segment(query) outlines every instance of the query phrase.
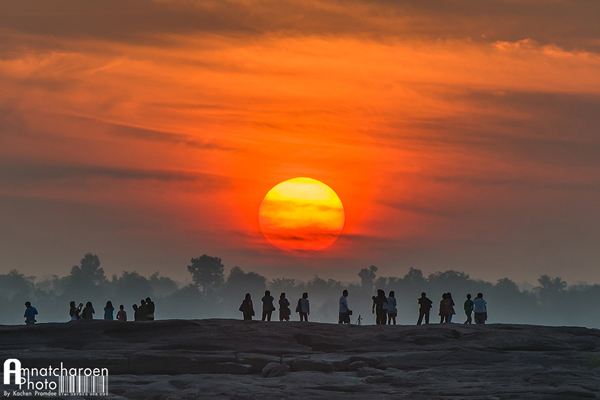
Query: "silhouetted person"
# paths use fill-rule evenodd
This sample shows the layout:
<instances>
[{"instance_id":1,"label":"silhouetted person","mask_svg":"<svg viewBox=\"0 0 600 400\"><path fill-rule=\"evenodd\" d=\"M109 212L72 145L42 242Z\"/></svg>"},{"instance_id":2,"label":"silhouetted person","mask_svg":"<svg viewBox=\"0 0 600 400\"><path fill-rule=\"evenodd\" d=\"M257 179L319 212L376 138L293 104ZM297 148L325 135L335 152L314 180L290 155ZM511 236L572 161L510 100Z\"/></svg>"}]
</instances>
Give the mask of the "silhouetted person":
<instances>
[{"instance_id":1,"label":"silhouetted person","mask_svg":"<svg viewBox=\"0 0 600 400\"><path fill-rule=\"evenodd\" d=\"M467 294L466 296L467 300L464 303L464 310L467 317L467 320L463 323L466 324L471 324L472 322L472 314L474 306L474 302L471 299L471 294Z\"/></svg>"},{"instance_id":2,"label":"silhouetted person","mask_svg":"<svg viewBox=\"0 0 600 400\"><path fill-rule=\"evenodd\" d=\"M239 309L243 314L243 319L246 320L252 320L252 318L255 314L253 307L253 303L252 302L250 293L246 293L245 298L239 308Z\"/></svg>"},{"instance_id":3,"label":"silhouetted person","mask_svg":"<svg viewBox=\"0 0 600 400\"><path fill-rule=\"evenodd\" d=\"M440 318L440 323L451 322L453 314L455 314L454 307L454 301L453 301L450 293L444 293L440 302L439 314Z\"/></svg>"},{"instance_id":4,"label":"silhouetted person","mask_svg":"<svg viewBox=\"0 0 600 400\"><path fill-rule=\"evenodd\" d=\"M387 299L388 301L387 318L388 316L388 325L392 325L392 321L394 326L395 324L396 326L397 308L397 301L395 297L395 293L394 291L390 291Z\"/></svg>"},{"instance_id":5,"label":"silhouetted person","mask_svg":"<svg viewBox=\"0 0 600 400\"><path fill-rule=\"evenodd\" d=\"M447 298L449 310L450 312L448 316L447 317L447 322L451 323L452 321L453 315L457 314L456 313L454 308L455 304L455 303L450 292L449 292L445 295L447 295Z\"/></svg>"},{"instance_id":6,"label":"silhouetted person","mask_svg":"<svg viewBox=\"0 0 600 400\"><path fill-rule=\"evenodd\" d=\"M483 294L478 292L477 298L473 301L474 305L475 323L478 324L484 324L487 319L487 305L486 307L487 302L483 298Z\"/></svg>"},{"instance_id":7,"label":"silhouetted person","mask_svg":"<svg viewBox=\"0 0 600 400\"><path fill-rule=\"evenodd\" d=\"M308 322L308 315L310 315L310 306L308 298L308 293L304 292L302 296L303 297L299 299L298 303L297 312L299 312L301 322L303 321Z\"/></svg>"},{"instance_id":8,"label":"silhouetted person","mask_svg":"<svg viewBox=\"0 0 600 400\"><path fill-rule=\"evenodd\" d=\"M114 308L111 301L107 301L106 305L104 309L104 320L114 320Z\"/></svg>"},{"instance_id":9,"label":"silhouetted person","mask_svg":"<svg viewBox=\"0 0 600 400\"><path fill-rule=\"evenodd\" d=\"M339 302L339 318L338 323L341 324L350 324L350 316L352 312L349 308L347 299L348 295L348 290L343 290L342 296L340 297Z\"/></svg>"},{"instance_id":10,"label":"silhouetted person","mask_svg":"<svg viewBox=\"0 0 600 400\"><path fill-rule=\"evenodd\" d=\"M116 317L118 321L122 322L126 322L127 320L127 314L125 310L123 305L120 305L119 308L120 308L118 312Z\"/></svg>"},{"instance_id":11,"label":"silhouetted person","mask_svg":"<svg viewBox=\"0 0 600 400\"><path fill-rule=\"evenodd\" d=\"M147 321L148 311L148 307L144 299L142 299L141 302L141 304L138 309L138 320L141 321Z\"/></svg>"},{"instance_id":12,"label":"silhouetted person","mask_svg":"<svg viewBox=\"0 0 600 400\"><path fill-rule=\"evenodd\" d=\"M83 320L92 320L95 313L95 311L93 307L91 302L87 301L86 306L82 311L81 315Z\"/></svg>"},{"instance_id":13,"label":"silhouetted person","mask_svg":"<svg viewBox=\"0 0 600 400\"><path fill-rule=\"evenodd\" d=\"M134 321L139 321L139 309L136 303L132 307L132 308L134 311Z\"/></svg>"},{"instance_id":14,"label":"silhouetted person","mask_svg":"<svg viewBox=\"0 0 600 400\"><path fill-rule=\"evenodd\" d=\"M262 317L262 321L268 320L266 321L271 321L272 312L275 310L274 303L274 297L272 296L271 295L269 290L265 290L265 295L261 298L263 305Z\"/></svg>"},{"instance_id":15,"label":"silhouetted person","mask_svg":"<svg viewBox=\"0 0 600 400\"><path fill-rule=\"evenodd\" d=\"M75 321L81 318L80 314L82 310L83 305L81 302L77 307L75 301L71 301L70 304L70 309L69 313L71 318L71 321Z\"/></svg>"},{"instance_id":16,"label":"silhouetted person","mask_svg":"<svg viewBox=\"0 0 600 400\"><path fill-rule=\"evenodd\" d=\"M24 315L26 325L31 325L35 324L36 321L35 316L39 314L36 308L32 306L30 302L28 300L25 304L26 309Z\"/></svg>"},{"instance_id":17,"label":"silhouetted person","mask_svg":"<svg viewBox=\"0 0 600 400\"><path fill-rule=\"evenodd\" d=\"M424 317L425 320L425 324L429 324L429 321L430 311L432 307L433 302L429 299L426 297L426 293L422 291L421 296L422 297L418 299L418 303L420 307L419 310L419 316L418 320L417 325L421 325Z\"/></svg>"},{"instance_id":18,"label":"silhouetted person","mask_svg":"<svg viewBox=\"0 0 600 400\"><path fill-rule=\"evenodd\" d=\"M155 317L155 303L150 299L152 298L148 297L146 299L146 303L148 310L147 320L149 321L153 321Z\"/></svg>"},{"instance_id":19,"label":"silhouetted person","mask_svg":"<svg viewBox=\"0 0 600 400\"><path fill-rule=\"evenodd\" d=\"M386 317L387 312L388 302L385 293L382 289L377 289L377 296L372 297L373 302L372 309L372 313L376 314L376 325L385 325L387 321L387 315Z\"/></svg>"},{"instance_id":20,"label":"silhouetted person","mask_svg":"<svg viewBox=\"0 0 600 400\"><path fill-rule=\"evenodd\" d=\"M291 312L290 307L289 309L290 304L289 300L286 297L286 295L283 291L280 295L279 304L279 320L282 321L288 321L290 320Z\"/></svg>"}]
</instances>

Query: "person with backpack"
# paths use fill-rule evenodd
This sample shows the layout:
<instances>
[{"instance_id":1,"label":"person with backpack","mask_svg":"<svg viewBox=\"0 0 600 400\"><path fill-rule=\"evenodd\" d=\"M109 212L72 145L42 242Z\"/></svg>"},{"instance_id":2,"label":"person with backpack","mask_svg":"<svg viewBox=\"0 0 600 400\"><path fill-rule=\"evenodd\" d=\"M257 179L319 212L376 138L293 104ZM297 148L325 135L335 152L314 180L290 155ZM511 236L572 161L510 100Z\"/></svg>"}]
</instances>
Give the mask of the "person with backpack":
<instances>
[{"instance_id":1,"label":"person with backpack","mask_svg":"<svg viewBox=\"0 0 600 400\"><path fill-rule=\"evenodd\" d=\"M279 304L280 308L279 311L279 320L282 321L288 321L290 320L291 312L290 307L289 309L290 304L289 300L286 297L286 295L283 291L280 295Z\"/></svg>"},{"instance_id":2,"label":"person with backpack","mask_svg":"<svg viewBox=\"0 0 600 400\"><path fill-rule=\"evenodd\" d=\"M308 298L308 294L306 291L299 300L298 303L296 310L299 314L301 323L303 321L308 322L308 315L310 315L310 307Z\"/></svg>"},{"instance_id":3,"label":"person with backpack","mask_svg":"<svg viewBox=\"0 0 600 400\"><path fill-rule=\"evenodd\" d=\"M243 319L246 320L252 320L252 317L256 315L254 311L250 293L246 293L245 298L239 308L239 309L243 314Z\"/></svg>"}]
</instances>

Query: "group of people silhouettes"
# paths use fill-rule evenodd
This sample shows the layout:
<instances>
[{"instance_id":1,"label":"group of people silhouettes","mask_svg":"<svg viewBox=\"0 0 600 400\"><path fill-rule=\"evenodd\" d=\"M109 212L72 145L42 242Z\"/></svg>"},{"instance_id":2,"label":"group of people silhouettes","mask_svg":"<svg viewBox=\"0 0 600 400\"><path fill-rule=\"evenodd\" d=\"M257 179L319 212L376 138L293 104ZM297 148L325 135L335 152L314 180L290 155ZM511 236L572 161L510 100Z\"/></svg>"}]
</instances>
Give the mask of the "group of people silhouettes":
<instances>
[{"instance_id":1,"label":"group of people silhouettes","mask_svg":"<svg viewBox=\"0 0 600 400\"><path fill-rule=\"evenodd\" d=\"M472 315L475 314L475 324L484 324L487 319L487 303L483 298L483 293L478 293L475 300L471 300L471 294L467 294L463 307L467 319L464 324L472 324ZM451 292L443 293L439 308L440 323L448 323L452 322L452 318L456 313L454 308L455 304ZM423 292L418 300L419 308L419 315L417 325L421 325L424 318L425 324L429 324L430 311L434 302L428 299L425 292Z\"/></svg>"},{"instance_id":2,"label":"group of people silhouettes","mask_svg":"<svg viewBox=\"0 0 600 400\"><path fill-rule=\"evenodd\" d=\"M376 317L376 325L396 325L398 310L394 291L390 291L387 297L383 289L377 289L377 295L372 297L372 312ZM466 295L467 299L464 303L464 311L467 318L464 324L471 324L473 320L472 314L476 324L484 324L487 319L487 306L482 293L478 293L475 299L471 301L471 294ZM455 304L450 292L443 294L439 307L440 323L452 323L452 318L456 313L454 308ZM428 324L433 303L423 292L418 300L419 314L417 325ZM339 300L339 324L349 324L352 313L348 305L348 290L344 290ZM277 310L274 303L275 299L268 289L262 299L262 321L271 321L272 313ZM310 305L306 291L298 301L295 311L299 314L299 320L308 322L308 316L310 312ZM285 293L281 293L279 301L279 321L289 321L291 316L290 303ZM238 310L243 313L244 320L251 320L255 315L252 299L250 293L246 293L245 297Z\"/></svg>"},{"instance_id":3,"label":"group of people silhouettes","mask_svg":"<svg viewBox=\"0 0 600 400\"><path fill-rule=\"evenodd\" d=\"M274 304L275 299L271 294L269 290L267 290L261 300L262 302L262 321L271 321L272 313L277 310ZM308 315L310 315L310 304L308 298L308 293L305 292L298 301L295 311L299 314L300 321L304 321L308 322ZM289 321L292 313L290 307L291 304L287 298L284 292L280 294L279 303L279 321ZM246 293L245 297L238 310L243 313L243 320L251 320L255 313L252 300L250 293Z\"/></svg>"},{"instance_id":4,"label":"group of people silhouettes","mask_svg":"<svg viewBox=\"0 0 600 400\"><path fill-rule=\"evenodd\" d=\"M134 321L147 321L154 320L155 305L151 298L147 296L146 300L142 299L140 305L134 304L132 307L134 311ZM85 308L81 302L77 307L75 301L71 301L69 314L71 318L70 321L85 320L90 320L94 319L95 311L91 302L87 302ZM114 320L114 313L115 309L111 301L107 301L106 305L104 308L104 320ZM127 322L127 314L124 308L124 305L120 305L115 319L122 322Z\"/></svg>"},{"instance_id":5,"label":"group of people silhouettes","mask_svg":"<svg viewBox=\"0 0 600 400\"><path fill-rule=\"evenodd\" d=\"M134 311L134 321L153 321L155 317L155 304L150 297L145 298L147 299L142 299L139 306L135 303L132 307Z\"/></svg>"},{"instance_id":6,"label":"group of people silhouettes","mask_svg":"<svg viewBox=\"0 0 600 400\"><path fill-rule=\"evenodd\" d=\"M372 313L376 315L376 325L396 325L396 320L398 309L394 291L390 291L388 297L382 289L377 289L377 295L372 297ZM475 299L471 301L471 294L467 294L463 307L467 319L463 324L471 324L474 318L475 324L484 324L487 320L487 303L483 298L483 293L478 293ZM155 304L150 297L141 300L140 305L134 304L132 307L134 311L134 321L154 321ZM69 314L72 321L94 319L95 311L91 302L87 302L85 308L81 302L77 307L75 301L71 301ZM455 304L451 294L447 292L442 295L439 308L440 323L450 323L456 312L454 308ZM433 303L423 292L418 300L419 314L417 325L428 324ZM344 290L339 300L339 324L350 324L350 317L353 313L348 304L348 290ZM268 289L262 299L262 321L271 321L272 313L276 311L275 300ZM307 322L310 314L310 304L308 298L308 293L304 292L298 300L295 310L299 315L299 320ZM279 321L289 321L292 313L290 306L291 304L285 293L281 293L279 300ZM245 297L239 308L244 320L251 320L255 315L252 299L250 293L246 293ZM33 325L36 321L37 310L28 300L25 304L26 310L24 315L26 325ZM104 308L104 320L114 320L114 307L109 300ZM115 318L119 321L127 321L127 314L122 304Z\"/></svg>"}]
</instances>

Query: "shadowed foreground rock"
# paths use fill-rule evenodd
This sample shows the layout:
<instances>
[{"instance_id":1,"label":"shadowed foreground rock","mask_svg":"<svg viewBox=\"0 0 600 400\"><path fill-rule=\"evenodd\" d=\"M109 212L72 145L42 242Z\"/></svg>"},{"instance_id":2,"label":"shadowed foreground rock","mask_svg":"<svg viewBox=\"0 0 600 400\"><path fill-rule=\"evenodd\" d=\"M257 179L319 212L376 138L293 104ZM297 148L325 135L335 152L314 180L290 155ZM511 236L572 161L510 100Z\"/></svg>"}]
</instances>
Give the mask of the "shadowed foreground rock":
<instances>
[{"instance_id":1,"label":"shadowed foreground rock","mask_svg":"<svg viewBox=\"0 0 600 400\"><path fill-rule=\"evenodd\" d=\"M468 326L456 324L420 326L345 326L311 323L263 323L258 321L212 320L188 321L175 320L150 322L82 321L60 324L43 324L31 327L0 326L0 351L2 358L19 358L25 367L45 367L63 362L67 368L91 367L109 368L110 398L144 399L313 399L478 399L554 399L559 400L600 398L600 368L596 368L600 354L600 331L586 328L509 325Z\"/></svg>"}]
</instances>

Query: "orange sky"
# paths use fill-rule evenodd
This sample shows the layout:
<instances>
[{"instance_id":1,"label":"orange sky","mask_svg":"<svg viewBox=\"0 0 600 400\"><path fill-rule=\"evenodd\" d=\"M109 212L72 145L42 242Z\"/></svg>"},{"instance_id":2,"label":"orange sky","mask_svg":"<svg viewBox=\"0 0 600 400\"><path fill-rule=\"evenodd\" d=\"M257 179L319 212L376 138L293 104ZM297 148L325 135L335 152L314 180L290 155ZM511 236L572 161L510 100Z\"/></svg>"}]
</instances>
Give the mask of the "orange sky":
<instances>
[{"instance_id":1,"label":"orange sky","mask_svg":"<svg viewBox=\"0 0 600 400\"><path fill-rule=\"evenodd\" d=\"M583 1L446 1L442 2L336 1L167 1L39 2L5 2L0 18L0 267L3 274L13 267L33 275L64 274L88 251L99 255L108 273L130 270L163 273L183 280L189 259L205 253L221 257L227 268L235 265L273 277L347 277L347 273L375 263L383 276L403 276L410 266L429 272L454 268L483 279L535 280L543 272L572 281L600 282L600 135L600 31L596 19L600 5ZM346 219L342 236L326 251L298 256L271 247L259 231L257 211L266 192L281 181L302 176L318 179L334 189L344 204Z\"/></svg>"}]
</instances>

